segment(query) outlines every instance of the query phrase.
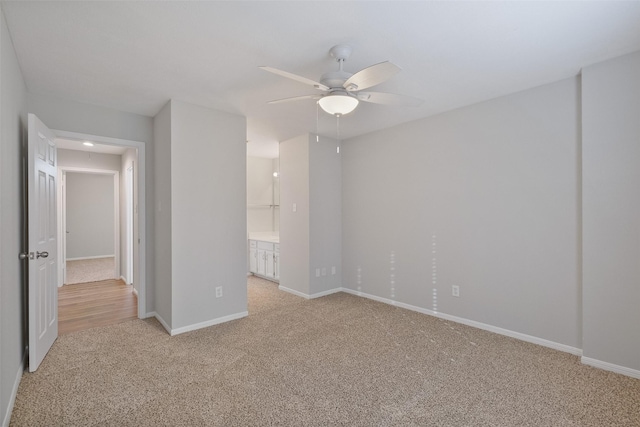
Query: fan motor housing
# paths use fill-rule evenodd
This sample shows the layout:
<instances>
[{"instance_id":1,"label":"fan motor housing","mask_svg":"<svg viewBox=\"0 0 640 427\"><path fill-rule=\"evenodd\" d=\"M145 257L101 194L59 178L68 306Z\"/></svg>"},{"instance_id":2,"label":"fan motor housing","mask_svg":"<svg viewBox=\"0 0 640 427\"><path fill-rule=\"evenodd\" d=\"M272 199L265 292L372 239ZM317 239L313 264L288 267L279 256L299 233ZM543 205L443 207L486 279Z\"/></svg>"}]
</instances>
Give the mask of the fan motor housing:
<instances>
[{"instance_id":1,"label":"fan motor housing","mask_svg":"<svg viewBox=\"0 0 640 427\"><path fill-rule=\"evenodd\" d=\"M334 71L328 72L322 75L320 82L321 83L331 88L343 88L344 83L354 74L343 71L337 70L339 71Z\"/></svg>"}]
</instances>

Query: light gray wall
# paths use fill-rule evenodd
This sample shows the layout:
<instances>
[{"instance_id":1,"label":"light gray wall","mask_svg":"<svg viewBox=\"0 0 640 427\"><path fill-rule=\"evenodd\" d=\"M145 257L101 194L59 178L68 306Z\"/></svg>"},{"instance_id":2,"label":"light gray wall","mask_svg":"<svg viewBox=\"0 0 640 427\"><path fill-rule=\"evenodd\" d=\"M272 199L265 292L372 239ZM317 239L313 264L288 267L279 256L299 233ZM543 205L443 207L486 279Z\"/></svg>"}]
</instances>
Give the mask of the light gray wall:
<instances>
[{"instance_id":1,"label":"light gray wall","mask_svg":"<svg viewBox=\"0 0 640 427\"><path fill-rule=\"evenodd\" d=\"M579 80L573 78L348 140L343 146L343 287L429 309L433 308L433 289L437 290L437 311L574 347L581 348L578 219ZM460 298L452 297L451 285L460 285Z\"/></svg>"},{"instance_id":2,"label":"light gray wall","mask_svg":"<svg viewBox=\"0 0 640 427\"><path fill-rule=\"evenodd\" d=\"M37 94L29 93L28 98L29 112L34 113L51 129L108 137L144 142L150 144L153 139L153 126L151 117L144 116L103 107Z\"/></svg>"},{"instance_id":3,"label":"light gray wall","mask_svg":"<svg viewBox=\"0 0 640 427\"><path fill-rule=\"evenodd\" d=\"M274 204L276 205L274 208L274 231L279 232L280 220L280 180L279 175L274 181ZM272 163L273 172L280 173L280 163L279 158L273 158Z\"/></svg>"},{"instance_id":4,"label":"light gray wall","mask_svg":"<svg viewBox=\"0 0 640 427\"><path fill-rule=\"evenodd\" d=\"M583 287L584 357L590 358L640 371L640 72L640 52L585 68L582 73L583 151Z\"/></svg>"},{"instance_id":5,"label":"light gray wall","mask_svg":"<svg viewBox=\"0 0 640 427\"><path fill-rule=\"evenodd\" d=\"M172 230L171 203L171 179L172 175L171 160L171 102L168 102L154 118L154 149L155 155L154 159L155 171L154 179L155 183L155 208L151 205L149 211L155 214L154 233L156 246L155 255L156 259L155 266L155 311L170 328L172 321L172 291L171 287L172 267L172 245L171 234Z\"/></svg>"},{"instance_id":6,"label":"light gray wall","mask_svg":"<svg viewBox=\"0 0 640 427\"><path fill-rule=\"evenodd\" d=\"M58 149L58 167L71 167L103 170L116 171L120 171L121 167L122 158L120 155L100 153L92 153L78 150Z\"/></svg>"},{"instance_id":7,"label":"light gray wall","mask_svg":"<svg viewBox=\"0 0 640 427\"><path fill-rule=\"evenodd\" d=\"M25 352L26 315L25 302L26 295L23 289L23 262L19 261L18 254L23 250L22 235L24 212L21 198L23 170L23 150L26 142L27 108L26 89L7 28L5 18L0 6L0 168L1 172L0 191L0 221L1 227L0 256L0 423L8 425L12 394L16 389L22 374L21 366Z\"/></svg>"},{"instance_id":8,"label":"light gray wall","mask_svg":"<svg viewBox=\"0 0 640 427\"><path fill-rule=\"evenodd\" d=\"M66 259L101 257L115 255L114 241L116 232L115 227L114 203L115 192L113 175L66 172Z\"/></svg>"},{"instance_id":9,"label":"light gray wall","mask_svg":"<svg viewBox=\"0 0 640 427\"><path fill-rule=\"evenodd\" d=\"M41 95L27 94L29 112L35 113L50 129L137 141L145 143L145 160L146 206L154 207L154 167L153 162L154 154L153 149L154 143L153 118L106 108ZM153 231L154 227L154 210L151 208L146 211L146 284L146 312L155 312L154 303L154 258L155 243Z\"/></svg>"},{"instance_id":10,"label":"light gray wall","mask_svg":"<svg viewBox=\"0 0 640 427\"><path fill-rule=\"evenodd\" d=\"M309 224L310 290L311 295L341 287L341 274L342 254L341 250L342 228L341 224L342 206L342 169L341 156L337 151L338 144L336 140L322 137L317 142L315 136L309 136L309 191L310 197ZM314 274L319 267L322 274L319 278ZM332 267L335 267L336 274L332 274Z\"/></svg>"},{"instance_id":11,"label":"light gray wall","mask_svg":"<svg viewBox=\"0 0 640 427\"><path fill-rule=\"evenodd\" d=\"M274 179L273 175L274 169L274 160L269 158L247 157L247 232L263 232L274 231L273 209L268 206L273 204Z\"/></svg>"},{"instance_id":12,"label":"light gray wall","mask_svg":"<svg viewBox=\"0 0 640 427\"><path fill-rule=\"evenodd\" d=\"M310 206L309 185L309 135L306 134L280 143L280 198L281 202L280 215L280 286L309 295L310 288L309 213ZM292 209L294 202L296 206L296 213Z\"/></svg>"},{"instance_id":13,"label":"light gray wall","mask_svg":"<svg viewBox=\"0 0 640 427\"><path fill-rule=\"evenodd\" d=\"M246 200L246 118L182 102L171 100L171 167L172 231L172 328L179 328L247 312L247 301L246 265L247 261ZM223 298L215 298L215 289L218 285L223 287Z\"/></svg>"},{"instance_id":14,"label":"light gray wall","mask_svg":"<svg viewBox=\"0 0 640 427\"><path fill-rule=\"evenodd\" d=\"M280 143L280 198L281 202L280 247L280 286L309 296L341 287L341 157L336 151L337 141L327 138L321 138L318 142L315 135L306 134ZM332 275L332 267L336 267L336 273ZM316 278L316 270L320 270L320 276ZM292 211L295 202L296 212Z\"/></svg>"}]
</instances>

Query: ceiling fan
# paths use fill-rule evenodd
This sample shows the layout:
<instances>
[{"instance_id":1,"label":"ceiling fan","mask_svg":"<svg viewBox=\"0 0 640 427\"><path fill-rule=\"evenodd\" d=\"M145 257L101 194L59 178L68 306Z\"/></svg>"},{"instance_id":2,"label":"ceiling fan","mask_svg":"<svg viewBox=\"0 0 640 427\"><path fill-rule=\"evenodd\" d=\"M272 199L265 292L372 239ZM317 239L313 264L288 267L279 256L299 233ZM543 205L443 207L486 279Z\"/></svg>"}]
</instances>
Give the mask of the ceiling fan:
<instances>
[{"instance_id":1,"label":"ceiling fan","mask_svg":"<svg viewBox=\"0 0 640 427\"><path fill-rule=\"evenodd\" d=\"M380 104L402 106L419 106L423 100L408 96L389 93L362 91L384 82L402 70L398 66L388 61L382 62L363 69L353 74L343 70L343 64L350 56L352 49L349 45L341 44L331 48L330 54L339 64L339 70L328 72L322 75L319 82L291 73L271 67L264 66L258 67L264 70L314 87L323 92L319 94L311 94L270 101L271 104L310 99L318 100L319 106L327 113L338 116L350 113L357 107L360 101Z\"/></svg>"}]
</instances>

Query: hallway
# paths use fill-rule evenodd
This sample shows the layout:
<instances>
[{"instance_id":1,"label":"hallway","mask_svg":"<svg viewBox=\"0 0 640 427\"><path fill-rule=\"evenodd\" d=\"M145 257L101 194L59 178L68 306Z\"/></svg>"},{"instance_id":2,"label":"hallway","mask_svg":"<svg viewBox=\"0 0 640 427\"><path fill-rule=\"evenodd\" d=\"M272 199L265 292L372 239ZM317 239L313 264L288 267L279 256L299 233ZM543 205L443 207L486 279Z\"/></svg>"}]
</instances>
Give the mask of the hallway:
<instances>
[{"instance_id":1,"label":"hallway","mask_svg":"<svg viewBox=\"0 0 640 427\"><path fill-rule=\"evenodd\" d=\"M137 298L133 292L133 287L125 284L122 280L113 279L96 282L66 285L58 289L58 331L59 335L122 322L137 319Z\"/></svg>"}]
</instances>

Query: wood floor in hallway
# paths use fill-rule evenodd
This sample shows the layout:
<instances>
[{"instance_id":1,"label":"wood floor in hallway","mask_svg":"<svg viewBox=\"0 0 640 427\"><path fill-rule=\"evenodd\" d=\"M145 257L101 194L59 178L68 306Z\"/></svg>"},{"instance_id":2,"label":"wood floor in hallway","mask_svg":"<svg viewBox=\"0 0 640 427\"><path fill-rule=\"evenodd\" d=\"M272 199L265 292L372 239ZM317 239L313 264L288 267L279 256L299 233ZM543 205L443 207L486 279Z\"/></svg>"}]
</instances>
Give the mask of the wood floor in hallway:
<instances>
[{"instance_id":1,"label":"wood floor in hallway","mask_svg":"<svg viewBox=\"0 0 640 427\"><path fill-rule=\"evenodd\" d=\"M133 287L125 284L122 280L106 280L102 281L61 286L58 291L58 331L59 335L117 323L137 318L137 296L132 292Z\"/></svg>"}]
</instances>

